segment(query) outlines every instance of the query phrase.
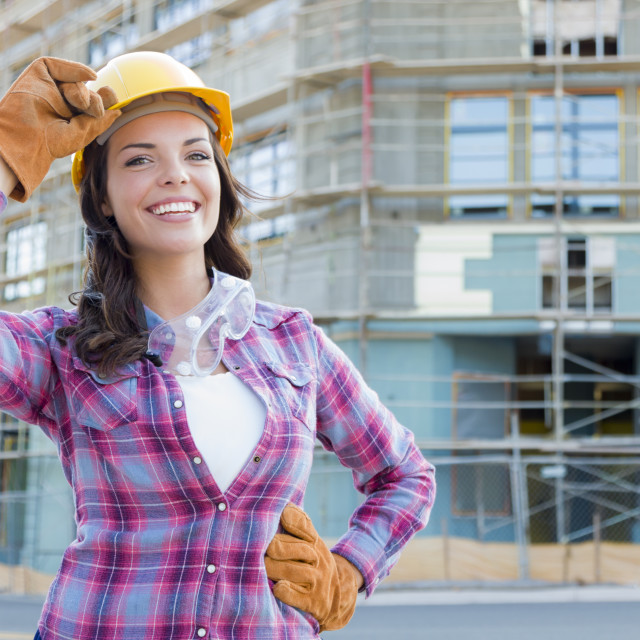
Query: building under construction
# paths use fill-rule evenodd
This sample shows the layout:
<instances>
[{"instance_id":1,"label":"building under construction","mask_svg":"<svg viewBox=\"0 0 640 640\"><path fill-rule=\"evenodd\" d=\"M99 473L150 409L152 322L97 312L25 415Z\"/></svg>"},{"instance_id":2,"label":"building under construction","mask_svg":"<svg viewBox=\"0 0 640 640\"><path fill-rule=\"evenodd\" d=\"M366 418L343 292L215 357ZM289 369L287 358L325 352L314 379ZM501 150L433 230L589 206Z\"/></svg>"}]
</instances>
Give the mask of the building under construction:
<instances>
[{"instance_id":1,"label":"building under construction","mask_svg":"<svg viewBox=\"0 0 640 640\"><path fill-rule=\"evenodd\" d=\"M230 93L236 132L230 159L236 177L267 198L250 204L254 216L240 229L254 265L254 285L259 296L307 309L351 358L438 468L438 496L429 527L414 539L389 579L396 582L529 581L556 582L637 582L640 568L640 339L640 158L638 119L640 107L640 0L99 0L0 0L0 89L4 92L28 63L41 54L69 58L100 68L110 57L135 49L165 51L194 68L207 84ZM73 500L51 444L36 428L3 416L0 426L0 590L43 590L75 532ZM68 306L67 295L80 287L83 264L83 232L67 159L58 161L29 203L11 202L0 221L0 284L4 308L13 311L53 304ZM323 536L338 537L359 499L348 472L319 446L305 506Z\"/></svg>"}]
</instances>

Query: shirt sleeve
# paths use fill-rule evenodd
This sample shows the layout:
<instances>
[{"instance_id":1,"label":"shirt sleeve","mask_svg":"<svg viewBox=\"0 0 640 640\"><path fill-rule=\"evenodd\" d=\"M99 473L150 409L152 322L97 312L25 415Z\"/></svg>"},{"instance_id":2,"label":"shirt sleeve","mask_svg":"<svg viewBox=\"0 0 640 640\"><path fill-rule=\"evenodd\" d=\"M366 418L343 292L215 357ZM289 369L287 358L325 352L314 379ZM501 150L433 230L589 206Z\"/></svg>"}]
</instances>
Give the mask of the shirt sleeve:
<instances>
[{"instance_id":1,"label":"shirt sleeve","mask_svg":"<svg viewBox=\"0 0 640 640\"><path fill-rule=\"evenodd\" d=\"M53 330L53 322L50 314L45 311L17 314L0 311L0 410L28 423L45 425L53 416L45 417L44 408L49 404L52 379L52 358L47 337Z\"/></svg>"},{"instance_id":2,"label":"shirt sleeve","mask_svg":"<svg viewBox=\"0 0 640 640\"><path fill-rule=\"evenodd\" d=\"M352 469L355 487L367 497L351 517L348 530L331 550L346 558L359 569L364 578L364 589L369 597L379 582L388 575L398 558L402 548L416 532L426 526L435 496L435 468L427 462L416 445L411 431L399 424L393 415L380 401L376 393L367 386L359 372L342 351L317 326L312 325L318 349L317 436L323 446L336 454L343 465Z\"/></svg>"}]
</instances>

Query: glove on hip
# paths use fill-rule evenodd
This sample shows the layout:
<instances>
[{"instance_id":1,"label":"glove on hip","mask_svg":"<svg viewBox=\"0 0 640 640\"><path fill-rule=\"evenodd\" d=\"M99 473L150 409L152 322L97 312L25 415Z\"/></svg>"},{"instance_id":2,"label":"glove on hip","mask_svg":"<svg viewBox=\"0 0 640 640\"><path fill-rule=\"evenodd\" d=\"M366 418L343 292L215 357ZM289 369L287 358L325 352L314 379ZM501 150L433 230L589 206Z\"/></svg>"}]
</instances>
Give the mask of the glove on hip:
<instances>
[{"instance_id":1,"label":"glove on hip","mask_svg":"<svg viewBox=\"0 0 640 640\"><path fill-rule=\"evenodd\" d=\"M332 553L320 538L307 514L292 503L285 507L281 519L282 526L287 533L276 535L267 548L265 562L268 577L276 583L273 588L274 595L283 602L314 615L320 626L320 631L340 629L345 626L352 616L356 605L359 572L350 562L340 555Z\"/></svg>"},{"instance_id":2,"label":"glove on hip","mask_svg":"<svg viewBox=\"0 0 640 640\"><path fill-rule=\"evenodd\" d=\"M101 88L97 93L89 90L84 83L97 77L93 70L82 64L57 58L41 57L30 64L12 85L0 103L0 155L18 178L18 184L10 195L13 199L25 202L44 178L55 158L65 157L83 148L110 126L120 114L119 110L107 111L117 100L114 92L108 87Z\"/></svg>"}]
</instances>

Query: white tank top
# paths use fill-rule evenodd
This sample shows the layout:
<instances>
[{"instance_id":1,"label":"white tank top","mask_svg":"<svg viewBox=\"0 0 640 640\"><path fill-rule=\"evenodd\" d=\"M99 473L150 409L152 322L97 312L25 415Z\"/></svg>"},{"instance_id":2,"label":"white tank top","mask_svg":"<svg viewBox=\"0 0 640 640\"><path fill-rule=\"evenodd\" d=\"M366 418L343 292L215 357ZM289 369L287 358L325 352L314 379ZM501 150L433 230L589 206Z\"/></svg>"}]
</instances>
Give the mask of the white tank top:
<instances>
[{"instance_id":1,"label":"white tank top","mask_svg":"<svg viewBox=\"0 0 640 640\"><path fill-rule=\"evenodd\" d=\"M202 377L196 376L175 376L183 391L188 424L195 444L222 492L226 491L243 468L262 436L266 417L266 407L259 397L231 372Z\"/></svg>"}]
</instances>

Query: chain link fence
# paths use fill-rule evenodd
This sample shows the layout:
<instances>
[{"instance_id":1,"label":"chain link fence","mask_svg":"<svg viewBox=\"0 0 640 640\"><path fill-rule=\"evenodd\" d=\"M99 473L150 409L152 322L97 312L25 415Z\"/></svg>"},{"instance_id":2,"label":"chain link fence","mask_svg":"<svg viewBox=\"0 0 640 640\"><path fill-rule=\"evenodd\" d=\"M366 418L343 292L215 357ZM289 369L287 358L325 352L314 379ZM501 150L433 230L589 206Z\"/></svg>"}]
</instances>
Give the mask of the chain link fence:
<instances>
[{"instance_id":1,"label":"chain link fence","mask_svg":"<svg viewBox=\"0 0 640 640\"><path fill-rule=\"evenodd\" d=\"M476 456L467 452L445 458L431 457L437 468L438 495L429 527L413 540L391 577L396 582L493 583L640 584L640 457L611 457L527 456L483 453Z\"/></svg>"},{"instance_id":2,"label":"chain link fence","mask_svg":"<svg viewBox=\"0 0 640 640\"><path fill-rule=\"evenodd\" d=\"M435 586L508 584L640 584L640 456L610 456L531 455L509 451L456 451L448 455L425 451L426 457L436 465L438 493L429 525L410 542L384 585L391 588L403 584ZM47 589L65 547L74 536L73 501L55 456L35 447L30 455L12 457L7 450L0 460L0 476L5 484L0 494L0 592L42 593ZM321 535L330 542L343 533L348 516L363 498L353 489L351 473L340 465L335 457L319 449L312 472L305 505Z\"/></svg>"}]
</instances>

